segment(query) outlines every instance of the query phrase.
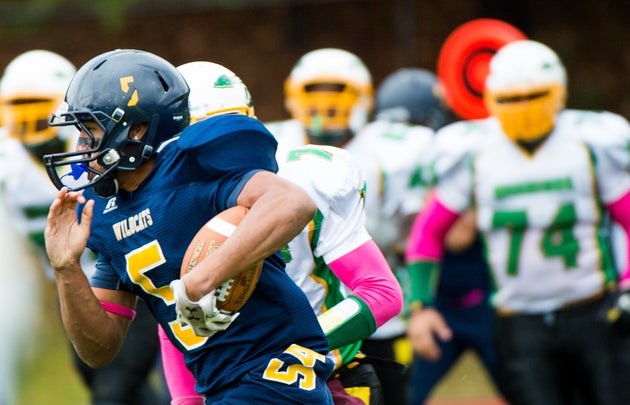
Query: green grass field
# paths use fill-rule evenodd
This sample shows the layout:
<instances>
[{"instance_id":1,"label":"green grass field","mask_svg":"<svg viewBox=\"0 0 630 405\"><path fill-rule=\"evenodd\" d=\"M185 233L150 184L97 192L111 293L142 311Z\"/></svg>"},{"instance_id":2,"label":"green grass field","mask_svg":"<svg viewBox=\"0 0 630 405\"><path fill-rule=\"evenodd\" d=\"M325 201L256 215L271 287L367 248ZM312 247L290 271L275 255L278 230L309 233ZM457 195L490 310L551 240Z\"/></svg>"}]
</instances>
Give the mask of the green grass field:
<instances>
[{"instance_id":1,"label":"green grass field","mask_svg":"<svg viewBox=\"0 0 630 405\"><path fill-rule=\"evenodd\" d=\"M17 403L12 405L30 405L35 404L58 405L89 405L89 395L72 366L69 343L63 331L58 311L54 286L49 283L44 283L42 304L43 324L35 341L39 343L25 357L23 367L19 370L21 383L19 388ZM480 366L475 354L467 353L445 379L436 388L430 405L500 405L496 398L495 391L484 369Z\"/></svg>"}]
</instances>

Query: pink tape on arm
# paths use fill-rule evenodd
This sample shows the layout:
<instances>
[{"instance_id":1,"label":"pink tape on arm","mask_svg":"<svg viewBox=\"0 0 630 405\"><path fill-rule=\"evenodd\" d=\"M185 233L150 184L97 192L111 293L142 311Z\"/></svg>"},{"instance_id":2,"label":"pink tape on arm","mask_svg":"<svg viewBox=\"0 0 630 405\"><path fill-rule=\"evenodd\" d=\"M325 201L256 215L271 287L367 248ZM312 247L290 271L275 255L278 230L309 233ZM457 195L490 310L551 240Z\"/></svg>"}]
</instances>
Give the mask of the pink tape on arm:
<instances>
[{"instance_id":1,"label":"pink tape on arm","mask_svg":"<svg viewBox=\"0 0 630 405\"><path fill-rule=\"evenodd\" d=\"M625 287L630 285L630 209L630 191L614 202L607 205L607 209L612 219L621 226L625 233L628 242L625 247L626 249L626 263L620 279L620 284Z\"/></svg>"},{"instance_id":2,"label":"pink tape on arm","mask_svg":"<svg viewBox=\"0 0 630 405\"><path fill-rule=\"evenodd\" d=\"M449 209L438 200L434 193L432 193L423 209L415 219L407 242L405 256L407 262L412 262L424 259L434 260L438 260L442 258L444 251L444 241L446 234L450 228L460 216L460 214Z\"/></svg>"},{"instance_id":3,"label":"pink tape on arm","mask_svg":"<svg viewBox=\"0 0 630 405\"><path fill-rule=\"evenodd\" d=\"M120 305L114 303L108 302L102 301L104 302L100 302L105 311L133 320L136 314L136 311L130 308Z\"/></svg>"},{"instance_id":4,"label":"pink tape on arm","mask_svg":"<svg viewBox=\"0 0 630 405\"><path fill-rule=\"evenodd\" d=\"M352 251L330 263L329 266L336 276L348 287L352 290L352 294L362 299L369 307L375 319L377 328L399 313L402 309L403 297L401 288L386 260L382 253L373 240L370 240Z\"/></svg>"},{"instance_id":5,"label":"pink tape on arm","mask_svg":"<svg viewBox=\"0 0 630 405\"><path fill-rule=\"evenodd\" d=\"M182 397L203 397L195 391L195 378L185 364L183 353L176 348L172 343L161 326L162 325L158 325L158 335L160 339L160 343L163 367L165 377L168 388L172 398L175 399Z\"/></svg>"}]
</instances>

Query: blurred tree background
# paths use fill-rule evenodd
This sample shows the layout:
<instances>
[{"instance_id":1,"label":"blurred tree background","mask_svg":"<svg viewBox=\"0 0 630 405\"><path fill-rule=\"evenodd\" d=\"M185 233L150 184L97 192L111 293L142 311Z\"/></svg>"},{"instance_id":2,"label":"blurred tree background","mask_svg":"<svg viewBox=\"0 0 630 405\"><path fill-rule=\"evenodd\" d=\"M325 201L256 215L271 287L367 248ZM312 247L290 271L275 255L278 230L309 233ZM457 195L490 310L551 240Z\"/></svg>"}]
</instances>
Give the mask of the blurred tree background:
<instances>
[{"instance_id":1,"label":"blurred tree background","mask_svg":"<svg viewBox=\"0 0 630 405\"><path fill-rule=\"evenodd\" d=\"M387 74L401 66L416 66L435 70L439 49L450 32L463 22L482 17L499 18L514 24L531 38L547 44L559 54L569 72L569 106L574 108L605 109L630 117L630 84L626 77L630 70L630 1L624 0L466 0L191 0L184 1L158 0L30 0L16 1L0 0L0 66L5 66L12 58L29 49L42 48L62 54L79 66L95 55L114 48L137 48L157 53L176 65L195 60L209 60L223 64L241 76L252 92L259 117L265 121L284 118L282 86L291 68L303 53L319 47L339 47L352 51L361 57L372 72L375 85Z\"/></svg>"}]
</instances>

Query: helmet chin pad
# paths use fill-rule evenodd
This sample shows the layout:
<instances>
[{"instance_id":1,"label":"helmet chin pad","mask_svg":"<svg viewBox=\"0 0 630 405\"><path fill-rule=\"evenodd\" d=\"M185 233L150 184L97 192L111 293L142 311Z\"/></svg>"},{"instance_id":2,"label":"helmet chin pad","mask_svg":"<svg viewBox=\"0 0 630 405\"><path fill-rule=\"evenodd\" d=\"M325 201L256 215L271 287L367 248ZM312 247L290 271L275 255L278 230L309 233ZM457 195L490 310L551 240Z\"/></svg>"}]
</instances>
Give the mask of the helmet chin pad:
<instances>
[{"instance_id":1,"label":"helmet chin pad","mask_svg":"<svg viewBox=\"0 0 630 405\"><path fill-rule=\"evenodd\" d=\"M102 197L110 197L118 192L118 183L116 179L115 171L113 171L105 174L95 181L92 188L96 194Z\"/></svg>"}]
</instances>

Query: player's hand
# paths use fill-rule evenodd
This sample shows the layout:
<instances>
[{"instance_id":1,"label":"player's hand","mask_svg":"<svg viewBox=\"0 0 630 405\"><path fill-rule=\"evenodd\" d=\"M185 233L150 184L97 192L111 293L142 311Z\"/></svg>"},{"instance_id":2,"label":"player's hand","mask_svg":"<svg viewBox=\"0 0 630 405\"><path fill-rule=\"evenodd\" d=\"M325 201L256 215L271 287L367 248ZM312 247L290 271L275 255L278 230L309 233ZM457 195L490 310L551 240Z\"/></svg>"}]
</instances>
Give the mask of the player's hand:
<instances>
[{"instance_id":1,"label":"player's hand","mask_svg":"<svg viewBox=\"0 0 630 405\"><path fill-rule=\"evenodd\" d=\"M226 330L234 320L238 317L239 313L230 314L220 310L216 306L216 301L215 290L211 291L197 301L192 301L188 298L185 285L182 279L175 279L170 284L170 288L174 292L176 303L176 311L179 322L184 326L190 325L196 335L208 337L212 336L217 332Z\"/></svg>"},{"instance_id":2,"label":"player's hand","mask_svg":"<svg viewBox=\"0 0 630 405\"><path fill-rule=\"evenodd\" d=\"M408 325L407 336L415 353L429 361L437 361L441 355L441 351L437 342L436 338L446 342L452 338L452 332L439 312L433 308L425 308L420 311L415 312L411 314Z\"/></svg>"},{"instance_id":3,"label":"player's hand","mask_svg":"<svg viewBox=\"0 0 630 405\"><path fill-rule=\"evenodd\" d=\"M94 201L87 202L84 196L77 192L70 192L64 187L57 195L50 208L44 235L47 254L52 268L56 271L62 271L74 268L78 268L81 256L85 249L90 232ZM82 213L81 218L77 218L76 205L85 203Z\"/></svg>"}]
</instances>

